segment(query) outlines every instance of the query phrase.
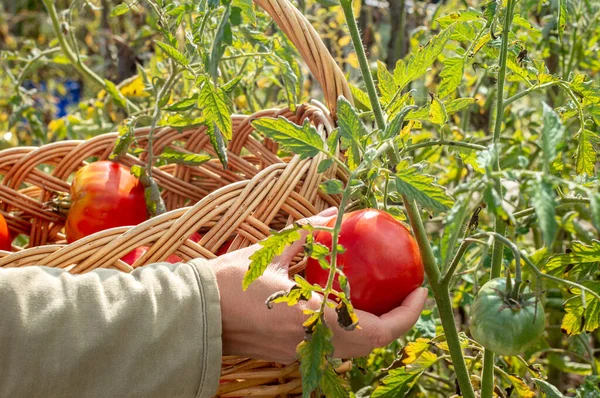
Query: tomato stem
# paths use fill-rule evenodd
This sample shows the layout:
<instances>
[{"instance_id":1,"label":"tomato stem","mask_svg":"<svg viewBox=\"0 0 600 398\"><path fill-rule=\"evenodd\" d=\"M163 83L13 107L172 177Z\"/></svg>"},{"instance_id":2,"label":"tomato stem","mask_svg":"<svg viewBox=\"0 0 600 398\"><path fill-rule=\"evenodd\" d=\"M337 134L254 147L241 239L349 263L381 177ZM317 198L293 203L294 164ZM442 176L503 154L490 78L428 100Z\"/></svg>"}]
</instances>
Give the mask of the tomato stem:
<instances>
[{"instance_id":1,"label":"tomato stem","mask_svg":"<svg viewBox=\"0 0 600 398\"><path fill-rule=\"evenodd\" d=\"M354 47L359 63L365 85L374 114L377 126L380 130L385 131L386 125L383 112L377 93L365 51L360 37L359 30L356 22L352 5L352 0L342 0L340 1L351 36Z\"/></svg>"},{"instance_id":2,"label":"tomato stem","mask_svg":"<svg viewBox=\"0 0 600 398\"><path fill-rule=\"evenodd\" d=\"M423 261L425 270L431 286L445 334L452 361L462 396L465 398L474 398L475 394L470 379L469 373L467 369L455 322L447 281L440 281L441 274L432 251L417 205L405 195L403 195L403 200L413 232L417 241Z\"/></svg>"},{"instance_id":3,"label":"tomato stem","mask_svg":"<svg viewBox=\"0 0 600 398\"><path fill-rule=\"evenodd\" d=\"M492 145L497 146L500 140L504 110L504 86L506 78L509 35L511 29L514 9L516 0L508 0L505 10L505 16L502 34L499 64L499 71L497 81L496 116L494 128ZM486 348L484 353L483 368L481 379L482 386L481 393L481 398L492 398L494 387L494 353ZM499 240L495 240L492 253L491 278L499 277L503 260L503 244ZM503 237L506 232L506 223L501 217L495 216L495 233ZM495 189L502 196L502 188L501 181L498 176L495 180ZM496 157L493 166L494 171L500 171L499 157Z\"/></svg>"}]
</instances>

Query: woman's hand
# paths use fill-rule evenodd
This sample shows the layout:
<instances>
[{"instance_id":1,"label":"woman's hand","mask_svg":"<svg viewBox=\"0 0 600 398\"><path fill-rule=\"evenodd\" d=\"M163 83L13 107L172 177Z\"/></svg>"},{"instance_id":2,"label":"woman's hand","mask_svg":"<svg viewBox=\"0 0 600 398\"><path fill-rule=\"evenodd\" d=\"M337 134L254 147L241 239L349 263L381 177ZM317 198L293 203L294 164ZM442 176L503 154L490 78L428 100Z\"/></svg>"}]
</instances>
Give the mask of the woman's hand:
<instances>
[{"instance_id":1,"label":"woman's hand","mask_svg":"<svg viewBox=\"0 0 600 398\"><path fill-rule=\"evenodd\" d=\"M290 289L295 283L288 278L288 266L294 256L302 250L306 234L304 233L302 239L287 248L282 255L276 258L261 277L254 281L246 291L242 291L242 281L250 263L249 257L261 246L256 245L230 253L210 261L215 271L220 292L223 329L223 354L263 359L286 364L296 360L296 347L304 337L303 322L307 317L302 311L307 308L316 309L320 307L323 297L315 293L310 301L290 307L284 304L275 304L270 311L265 304L268 297L275 292ZM379 317L357 309L361 329L347 331L338 326L336 312L326 306L326 321L333 330L334 357L343 358L356 357L368 355L374 348L387 345L408 331L418 319L427 296L427 289L419 288L410 294L399 307ZM337 209L333 208L300 222L322 227L337 214Z\"/></svg>"}]
</instances>

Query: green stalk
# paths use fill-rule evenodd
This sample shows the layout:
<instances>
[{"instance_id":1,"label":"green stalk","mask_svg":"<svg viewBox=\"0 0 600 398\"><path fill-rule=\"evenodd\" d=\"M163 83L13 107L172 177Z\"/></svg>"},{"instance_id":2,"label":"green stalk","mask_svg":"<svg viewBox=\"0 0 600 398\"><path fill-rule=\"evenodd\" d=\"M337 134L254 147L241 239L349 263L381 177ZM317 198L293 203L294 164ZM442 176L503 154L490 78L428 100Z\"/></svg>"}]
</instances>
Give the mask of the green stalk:
<instances>
[{"instance_id":1,"label":"green stalk","mask_svg":"<svg viewBox=\"0 0 600 398\"><path fill-rule=\"evenodd\" d=\"M516 0L508 0L505 13L505 17L502 35L502 41L500 53L499 70L497 85L496 117L493 135L493 144L498 144L500 139L504 109L504 87L507 70L508 44ZM484 353L483 366L481 381L482 385L481 398L492 398L494 387L494 353L486 349ZM499 240L495 240L492 253L491 278L496 278L500 275L503 257L503 245ZM504 236L506 232L506 223L499 217L495 217L495 233L499 235ZM500 178L495 178L495 188L501 195L501 183ZM499 156L492 168L495 171L500 171Z\"/></svg>"},{"instance_id":2,"label":"green stalk","mask_svg":"<svg viewBox=\"0 0 600 398\"><path fill-rule=\"evenodd\" d=\"M484 150L487 148L482 145L472 143L459 141L445 140L439 139L441 140L428 141L404 147L406 152L422 148L434 146L441 146L443 145L455 147L461 147L470 149L478 151Z\"/></svg>"},{"instance_id":3,"label":"green stalk","mask_svg":"<svg viewBox=\"0 0 600 398\"><path fill-rule=\"evenodd\" d=\"M382 108L378 98L374 82L370 70L367 57L360 37L358 25L357 26L352 5L352 0L341 0L341 4L351 36L352 40L359 63L362 75L365 82L365 86L374 112L375 119L377 126L380 130L385 131L386 124Z\"/></svg>"},{"instance_id":4,"label":"green stalk","mask_svg":"<svg viewBox=\"0 0 600 398\"><path fill-rule=\"evenodd\" d=\"M66 35L62 33L57 11L53 0L42 0L49 14L56 37L63 52L70 62L82 75L87 77L96 84L106 90L107 88L105 81L87 66L81 60L68 43L66 39ZM130 101L126 99L128 106L135 111L139 111L138 107Z\"/></svg>"},{"instance_id":5,"label":"green stalk","mask_svg":"<svg viewBox=\"0 0 600 398\"><path fill-rule=\"evenodd\" d=\"M429 239L427 235L419 212L416 203L403 194L403 201L422 256L425 270L432 289L439 313L457 378L463 398L474 398L475 394L471 384L468 370L464 358L456 326L448 288L448 281L441 279L441 274L430 246Z\"/></svg>"}]
</instances>

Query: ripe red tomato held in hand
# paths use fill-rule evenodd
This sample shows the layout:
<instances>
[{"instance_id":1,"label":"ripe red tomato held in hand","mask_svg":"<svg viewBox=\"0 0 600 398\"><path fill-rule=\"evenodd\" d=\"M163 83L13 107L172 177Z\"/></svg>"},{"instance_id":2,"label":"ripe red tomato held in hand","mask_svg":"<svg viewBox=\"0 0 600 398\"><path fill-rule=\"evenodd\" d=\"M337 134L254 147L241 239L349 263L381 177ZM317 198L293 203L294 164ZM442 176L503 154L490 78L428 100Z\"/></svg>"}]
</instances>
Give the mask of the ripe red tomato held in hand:
<instances>
[{"instance_id":1,"label":"ripe red tomato held in hand","mask_svg":"<svg viewBox=\"0 0 600 398\"><path fill-rule=\"evenodd\" d=\"M11 245L12 241L5 218L0 213L0 250L11 251L12 247Z\"/></svg>"},{"instance_id":2,"label":"ripe red tomato held in hand","mask_svg":"<svg viewBox=\"0 0 600 398\"><path fill-rule=\"evenodd\" d=\"M351 301L355 308L378 315L384 314L399 306L406 297L423 283L424 269L417 243L406 227L387 213L371 208L344 214L339 237L339 242L346 251L337 255L337 264L347 276L351 291ZM309 258L306 270L306 278L309 282L325 286L329 275L329 270L324 270L315 259ZM315 241L332 249L332 234L320 230L315 237ZM340 288L337 276L333 287L339 292ZM335 224L335 218L326 225L332 228Z\"/></svg>"},{"instance_id":3,"label":"ripe red tomato held in hand","mask_svg":"<svg viewBox=\"0 0 600 398\"><path fill-rule=\"evenodd\" d=\"M99 231L121 226L132 226L144 222L147 218L144 188L138 179L130 173L128 169L116 163L108 161L98 161L90 164L80 169L76 174L71 185L71 203L66 224L66 233L68 242L70 243Z\"/></svg>"}]
</instances>

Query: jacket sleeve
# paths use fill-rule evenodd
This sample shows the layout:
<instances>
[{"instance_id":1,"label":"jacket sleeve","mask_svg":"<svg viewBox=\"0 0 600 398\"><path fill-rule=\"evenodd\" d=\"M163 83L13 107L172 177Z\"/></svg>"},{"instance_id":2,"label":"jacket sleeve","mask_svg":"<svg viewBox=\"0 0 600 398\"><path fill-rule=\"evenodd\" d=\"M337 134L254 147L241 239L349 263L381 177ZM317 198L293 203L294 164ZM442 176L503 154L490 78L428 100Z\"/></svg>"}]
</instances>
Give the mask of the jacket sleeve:
<instances>
[{"instance_id":1,"label":"jacket sleeve","mask_svg":"<svg viewBox=\"0 0 600 398\"><path fill-rule=\"evenodd\" d=\"M128 274L114 270L100 269L81 275L73 275L63 270L44 267L32 267L0 269L0 397L213 397L218 387L222 349L220 301L215 275L207 262L195 260L192 264L155 264L139 268Z\"/></svg>"}]
</instances>

